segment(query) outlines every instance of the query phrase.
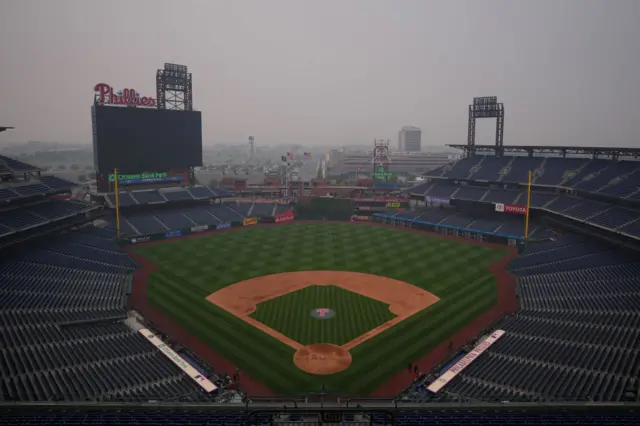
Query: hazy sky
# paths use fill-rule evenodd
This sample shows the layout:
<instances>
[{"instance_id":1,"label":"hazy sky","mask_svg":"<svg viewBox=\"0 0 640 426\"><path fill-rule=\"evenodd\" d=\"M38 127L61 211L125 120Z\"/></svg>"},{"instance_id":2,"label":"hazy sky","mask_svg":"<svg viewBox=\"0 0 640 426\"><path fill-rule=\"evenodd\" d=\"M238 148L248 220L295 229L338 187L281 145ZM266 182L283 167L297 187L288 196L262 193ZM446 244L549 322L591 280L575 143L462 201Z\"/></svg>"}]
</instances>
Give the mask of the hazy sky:
<instances>
[{"instance_id":1,"label":"hazy sky","mask_svg":"<svg viewBox=\"0 0 640 426\"><path fill-rule=\"evenodd\" d=\"M498 96L506 108L505 144L568 144L640 146L640 24L640 0L508 0L504 1L354 0L226 0L0 0L0 125L13 125L17 129L0 135L0 141L23 140L91 142L90 106L95 83L104 82L118 88L130 87L155 97L155 72L166 62L185 63L193 74L194 106L203 112L204 141L241 142L253 134L257 143L333 144L367 142L375 138L397 139L398 130L405 124L423 128L423 144L466 143L467 106L474 96ZM487 118L478 123L477 143L493 143L495 120Z\"/></svg>"}]
</instances>

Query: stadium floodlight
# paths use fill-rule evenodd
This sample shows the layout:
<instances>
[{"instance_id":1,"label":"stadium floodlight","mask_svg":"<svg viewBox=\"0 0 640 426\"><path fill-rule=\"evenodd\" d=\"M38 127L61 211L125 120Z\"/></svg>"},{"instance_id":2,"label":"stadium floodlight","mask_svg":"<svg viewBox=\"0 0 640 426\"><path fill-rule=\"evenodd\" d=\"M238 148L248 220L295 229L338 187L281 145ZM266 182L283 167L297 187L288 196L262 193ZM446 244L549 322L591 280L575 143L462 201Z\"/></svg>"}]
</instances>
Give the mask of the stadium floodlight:
<instances>
[{"instance_id":1,"label":"stadium floodlight","mask_svg":"<svg viewBox=\"0 0 640 426\"><path fill-rule=\"evenodd\" d=\"M184 65L165 63L163 69L158 69L156 76L157 108L162 109L178 110L193 111L192 74L188 72L188 67Z\"/></svg>"},{"instance_id":2,"label":"stadium floodlight","mask_svg":"<svg viewBox=\"0 0 640 426\"><path fill-rule=\"evenodd\" d=\"M469 105L468 128L468 138L466 151L466 155L470 156L475 154L475 145L476 123L476 118L496 118L495 153L496 156L503 156L504 128L504 118L505 112L503 103L498 102L497 96L487 96L485 97L478 97L474 98L472 104Z\"/></svg>"}]
</instances>

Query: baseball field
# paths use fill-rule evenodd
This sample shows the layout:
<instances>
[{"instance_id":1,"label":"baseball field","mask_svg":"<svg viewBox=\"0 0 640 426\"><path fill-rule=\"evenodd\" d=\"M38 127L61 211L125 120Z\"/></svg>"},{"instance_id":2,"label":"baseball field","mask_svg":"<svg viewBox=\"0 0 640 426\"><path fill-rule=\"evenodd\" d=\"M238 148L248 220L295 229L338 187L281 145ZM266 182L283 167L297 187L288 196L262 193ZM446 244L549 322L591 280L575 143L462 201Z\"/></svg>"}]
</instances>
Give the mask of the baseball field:
<instances>
[{"instance_id":1,"label":"baseball field","mask_svg":"<svg viewBox=\"0 0 640 426\"><path fill-rule=\"evenodd\" d=\"M284 225L248 227L189 238L134 246L135 255L154 267L144 277L144 302L240 370L278 395L291 395L324 390L344 395L366 395L375 391L408 366L439 346L445 345L467 325L498 304L498 280L489 268L508 254L505 250L386 227L364 224L296 222Z\"/></svg>"}]
</instances>

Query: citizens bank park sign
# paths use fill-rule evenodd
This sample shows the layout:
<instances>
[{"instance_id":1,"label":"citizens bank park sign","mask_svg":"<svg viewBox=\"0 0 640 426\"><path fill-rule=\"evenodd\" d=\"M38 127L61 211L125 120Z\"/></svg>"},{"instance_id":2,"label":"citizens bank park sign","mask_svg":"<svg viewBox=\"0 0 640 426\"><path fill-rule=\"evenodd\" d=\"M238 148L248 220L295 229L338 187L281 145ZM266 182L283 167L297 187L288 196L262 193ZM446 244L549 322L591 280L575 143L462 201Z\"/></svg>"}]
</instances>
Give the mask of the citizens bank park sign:
<instances>
[{"instance_id":1,"label":"citizens bank park sign","mask_svg":"<svg viewBox=\"0 0 640 426\"><path fill-rule=\"evenodd\" d=\"M95 96L95 102L100 105L116 105L132 107L145 107L152 108L158 106L155 98L141 96L135 89L123 89L116 92L113 87L105 83L99 83L94 86Z\"/></svg>"}]
</instances>

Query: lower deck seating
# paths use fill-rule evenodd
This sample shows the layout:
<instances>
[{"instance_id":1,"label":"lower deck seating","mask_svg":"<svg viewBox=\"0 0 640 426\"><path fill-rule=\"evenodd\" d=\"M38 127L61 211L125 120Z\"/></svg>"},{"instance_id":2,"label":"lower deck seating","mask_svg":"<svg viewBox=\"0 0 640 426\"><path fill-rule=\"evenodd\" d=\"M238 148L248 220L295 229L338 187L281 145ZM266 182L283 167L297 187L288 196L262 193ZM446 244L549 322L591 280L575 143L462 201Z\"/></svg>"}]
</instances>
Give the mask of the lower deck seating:
<instances>
[{"instance_id":1,"label":"lower deck seating","mask_svg":"<svg viewBox=\"0 0 640 426\"><path fill-rule=\"evenodd\" d=\"M415 397L464 398L496 400L560 400L625 401L631 388L637 390L640 371L640 256L618 251L617 247L577 236L567 235L554 241L530 246L524 254L511 262L509 269L518 276L518 291L522 308L518 313L504 320L498 327L506 331L505 335L449 383L438 396L421 394Z\"/></svg>"},{"instance_id":2,"label":"lower deck seating","mask_svg":"<svg viewBox=\"0 0 640 426\"><path fill-rule=\"evenodd\" d=\"M117 245L110 231L88 227L61 235L48 237L43 241L33 241L30 245L0 253L0 401L80 401L119 397L129 398L136 395L145 399L159 399L203 401L212 399L200 391L200 387L143 337L123 322L126 317L126 295L130 288L130 274L136 265ZM0 424L4 424L5 416L0 414Z\"/></svg>"}]
</instances>

